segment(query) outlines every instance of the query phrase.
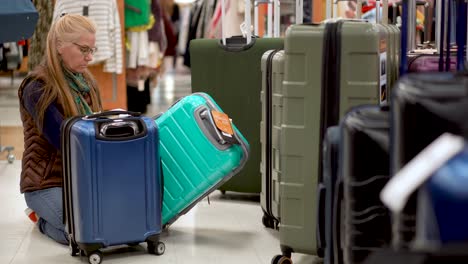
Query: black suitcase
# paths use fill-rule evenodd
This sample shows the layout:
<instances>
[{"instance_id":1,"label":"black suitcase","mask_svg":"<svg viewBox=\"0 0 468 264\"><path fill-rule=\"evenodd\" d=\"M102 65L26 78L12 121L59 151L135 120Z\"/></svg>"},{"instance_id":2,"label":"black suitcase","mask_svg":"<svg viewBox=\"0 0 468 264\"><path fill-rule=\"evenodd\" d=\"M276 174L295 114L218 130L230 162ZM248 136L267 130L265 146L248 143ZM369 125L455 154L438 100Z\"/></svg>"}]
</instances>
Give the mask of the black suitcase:
<instances>
[{"instance_id":1,"label":"black suitcase","mask_svg":"<svg viewBox=\"0 0 468 264\"><path fill-rule=\"evenodd\" d=\"M353 109L346 115L342 123L342 136L341 140L339 175L342 185L341 222L341 232L343 239L341 243L343 254L343 260L335 263L355 264L361 263L376 249L388 246L391 241L391 221L389 211L380 200L380 193L390 178L389 169L389 109L376 106L361 106Z\"/></svg>"},{"instance_id":2,"label":"black suitcase","mask_svg":"<svg viewBox=\"0 0 468 264\"><path fill-rule=\"evenodd\" d=\"M392 102L392 112L391 151L391 176L396 173L428 145L446 131L467 138L468 134L468 76L460 73L420 73L418 74L409 74L400 79L395 87ZM417 192L412 195L401 213L393 215L392 232L392 243L395 248L408 248L415 237Z\"/></svg>"},{"instance_id":3,"label":"black suitcase","mask_svg":"<svg viewBox=\"0 0 468 264\"><path fill-rule=\"evenodd\" d=\"M389 249L384 249L375 252L365 260L364 264L392 264L396 263L409 264L464 264L468 262L468 255L454 252L451 252L451 250L440 250L436 252L431 252L401 251L397 251Z\"/></svg>"}]
</instances>

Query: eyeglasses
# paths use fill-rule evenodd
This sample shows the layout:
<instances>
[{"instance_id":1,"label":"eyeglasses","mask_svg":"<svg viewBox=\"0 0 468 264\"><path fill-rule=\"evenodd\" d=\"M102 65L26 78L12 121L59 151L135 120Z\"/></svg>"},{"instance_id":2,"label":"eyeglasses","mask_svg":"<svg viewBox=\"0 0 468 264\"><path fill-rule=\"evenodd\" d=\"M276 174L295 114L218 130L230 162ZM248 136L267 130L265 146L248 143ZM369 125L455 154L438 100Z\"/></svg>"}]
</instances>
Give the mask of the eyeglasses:
<instances>
[{"instance_id":1,"label":"eyeglasses","mask_svg":"<svg viewBox=\"0 0 468 264\"><path fill-rule=\"evenodd\" d=\"M72 43L78 47L79 47L80 51L83 55L84 56L90 55L88 54L95 55L93 54L97 51L97 47L91 48L87 46L85 46L72 42Z\"/></svg>"}]
</instances>

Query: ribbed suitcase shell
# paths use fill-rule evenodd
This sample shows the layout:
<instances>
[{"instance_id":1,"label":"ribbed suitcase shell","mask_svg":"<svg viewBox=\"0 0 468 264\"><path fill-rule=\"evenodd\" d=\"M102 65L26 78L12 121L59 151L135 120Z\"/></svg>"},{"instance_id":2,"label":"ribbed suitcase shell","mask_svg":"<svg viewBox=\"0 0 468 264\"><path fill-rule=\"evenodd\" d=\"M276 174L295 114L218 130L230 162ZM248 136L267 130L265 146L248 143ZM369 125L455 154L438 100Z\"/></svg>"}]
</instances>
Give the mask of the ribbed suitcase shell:
<instances>
[{"instance_id":1,"label":"ribbed suitcase shell","mask_svg":"<svg viewBox=\"0 0 468 264\"><path fill-rule=\"evenodd\" d=\"M354 21L345 21L337 35L341 36L340 47L341 57L340 62L328 61L323 63L321 58L324 53L325 24L315 25L293 25L286 31L285 50L285 72L283 86L283 119L280 141L281 155L280 160L282 172L280 187L281 220L280 227L280 242L283 254L288 255L288 251L312 254L317 254L316 232L317 196L316 192L318 175L320 170L321 143L326 127L338 124L339 117L344 115L349 108L356 105L379 103L380 63L380 40L385 41L386 37L381 25ZM327 82L335 82L333 87L322 88L322 75L330 63L332 67L339 67L339 75L325 78ZM337 50L331 47L332 52Z\"/></svg>"},{"instance_id":2,"label":"ribbed suitcase shell","mask_svg":"<svg viewBox=\"0 0 468 264\"><path fill-rule=\"evenodd\" d=\"M96 136L99 132L98 122L102 119L90 119L76 118L65 121L62 130L64 148L66 152L64 156L64 173L65 177L64 184L65 216L67 228L80 248L94 247L98 244L97 248L137 242L143 242L153 236L157 236L161 231L161 182L158 141L158 129L151 118L129 118L133 120L140 120L145 134L141 137L121 139L101 139Z\"/></svg>"},{"instance_id":3,"label":"ribbed suitcase shell","mask_svg":"<svg viewBox=\"0 0 468 264\"><path fill-rule=\"evenodd\" d=\"M164 181L164 190L162 214L162 225L168 225L172 223L180 216L184 214L203 198L240 171L248 158L248 143L235 126L233 127L242 144L220 144L212 137L207 129L201 122L200 113L204 110L216 110L222 112L220 108L210 96L204 93L195 93L181 99L155 120L159 128L160 134L160 151Z\"/></svg>"},{"instance_id":4,"label":"ribbed suitcase shell","mask_svg":"<svg viewBox=\"0 0 468 264\"><path fill-rule=\"evenodd\" d=\"M284 50L271 50L264 53L261 60L262 80L261 102L262 104L262 118L260 126L261 158L262 189L260 197L261 206L264 212L263 223L266 227L276 228L280 217L279 190L279 185L281 177L281 169L279 159L280 155L279 136L281 134L282 112L282 85L284 77ZM271 121L267 121L268 115L270 115Z\"/></svg>"},{"instance_id":5,"label":"ribbed suitcase shell","mask_svg":"<svg viewBox=\"0 0 468 264\"><path fill-rule=\"evenodd\" d=\"M389 153L389 111L376 106L360 106L350 111L345 117L342 123L343 128L342 135L342 147L340 155L340 175L343 186L343 196L341 218L342 223L340 232L345 239L341 242L343 249L343 264L354 264L363 263L368 256L375 250L388 246L391 241L391 222L389 210L383 204L380 199L380 193L390 178L389 171L390 162Z\"/></svg>"},{"instance_id":6,"label":"ribbed suitcase shell","mask_svg":"<svg viewBox=\"0 0 468 264\"><path fill-rule=\"evenodd\" d=\"M220 40L208 39L191 40L190 47L192 92L205 92L211 95L233 119L250 144L250 158L243 171L219 188L223 191L231 191L249 193L261 193L261 179L260 166L261 154L260 137L261 103L259 97L262 83L261 76L261 56L269 49L283 49L283 39L277 38L263 38L259 39L253 38L255 43L239 51L228 51L220 44Z\"/></svg>"}]
</instances>

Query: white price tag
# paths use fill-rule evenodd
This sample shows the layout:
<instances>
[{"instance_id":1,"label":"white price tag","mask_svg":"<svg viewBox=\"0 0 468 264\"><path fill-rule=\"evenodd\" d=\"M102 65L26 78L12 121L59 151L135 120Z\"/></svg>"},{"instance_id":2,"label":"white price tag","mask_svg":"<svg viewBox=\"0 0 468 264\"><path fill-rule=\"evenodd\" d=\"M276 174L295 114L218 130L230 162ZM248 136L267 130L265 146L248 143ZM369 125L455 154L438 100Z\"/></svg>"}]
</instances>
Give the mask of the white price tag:
<instances>
[{"instance_id":1,"label":"white price tag","mask_svg":"<svg viewBox=\"0 0 468 264\"><path fill-rule=\"evenodd\" d=\"M143 90L144 92L145 86L145 80L138 80L138 91L142 92Z\"/></svg>"},{"instance_id":2,"label":"white price tag","mask_svg":"<svg viewBox=\"0 0 468 264\"><path fill-rule=\"evenodd\" d=\"M418 189L432 174L451 158L462 150L464 146L464 139L461 137L453 135L448 133L444 133L416 156L389 181L380 193L380 197L383 203L391 210L395 213L400 213L403 209L412 193Z\"/></svg>"}]
</instances>

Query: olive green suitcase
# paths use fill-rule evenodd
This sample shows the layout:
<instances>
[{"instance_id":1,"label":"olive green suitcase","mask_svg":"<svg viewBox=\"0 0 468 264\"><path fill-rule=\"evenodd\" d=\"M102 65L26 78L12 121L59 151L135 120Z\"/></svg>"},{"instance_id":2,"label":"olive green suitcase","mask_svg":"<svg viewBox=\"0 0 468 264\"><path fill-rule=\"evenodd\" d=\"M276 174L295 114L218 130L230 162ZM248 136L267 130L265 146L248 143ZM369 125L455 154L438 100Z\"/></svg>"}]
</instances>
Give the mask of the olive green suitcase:
<instances>
[{"instance_id":1,"label":"olive green suitcase","mask_svg":"<svg viewBox=\"0 0 468 264\"><path fill-rule=\"evenodd\" d=\"M385 68L381 67L380 69L381 75L381 87L385 85L385 88L380 95L380 101L384 104L388 104L390 100L389 99L391 95L391 89L393 85L399 76L399 59L398 59L400 47L400 31L398 26L388 24L388 0L384 0L382 3L382 18L378 15L376 18L376 22L382 24L383 29L387 31L387 37L385 45L386 45L386 52L380 54L381 58L386 61ZM380 14L377 11L376 14Z\"/></svg>"},{"instance_id":2,"label":"olive green suitcase","mask_svg":"<svg viewBox=\"0 0 468 264\"><path fill-rule=\"evenodd\" d=\"M284 50L269 50L263 54L261 59L262 81L262 90L260 95L262 106L262 119L260 125L261 153L261 169L262 189L260 197L261 206L264 213L262 221L265 227L277 229L280 219L279 186L281 175L281 171L279 159L280 156L279 137L281 130L282 93L283 94L282 88L284 76Z\"/></svg>"},{"instance_id":3,"label":"olive green suitcase","mask_svg":"<svg viewBox=\"0 0 468 264\"><path fill-rule=\"evenodd\" d=\"M282 114L281 132L279 136L281 177L279 186L280 212L279 232L282 255L275 256L272 262L274 264L291 257L292 252L304 253L314 255L318 254L316 233L317 205L317 180L321 170L322 140L327 127L338 124L339 120L351 107L363 104L378 104L382 87L381 88L382 55L386 51L388 30L382 25L358 20L329 20L325 24L293 25L286 31L285 46L284 78L282 90Z\"/></svg>"},{"instance_id":4,"label":"olive green suitcase","mask_svg":"<svg viewBox=\"0 0 468 264\"><path fill-rule=\"evenodd\" d=\"M205 92L212 96L225 112L229 112L232 119L236 120L236 124L250 144L250 157L243 170L220 187L220 191L231 191L249 193L260 193L261 189L260 158L260 136L261 104L259 97L262 84L261 73L261 58L265 51L273 49L282 49L285 40L281 38L252 38L251 42L247 42L245 37L231 37L226 40L226 46L220 39L196 39L191 41L190 46L192 92ZM250 19L246 19L246 23L250 24ZM246 5L246 11L251 9Z\"/></svg>"}]
</instances>

